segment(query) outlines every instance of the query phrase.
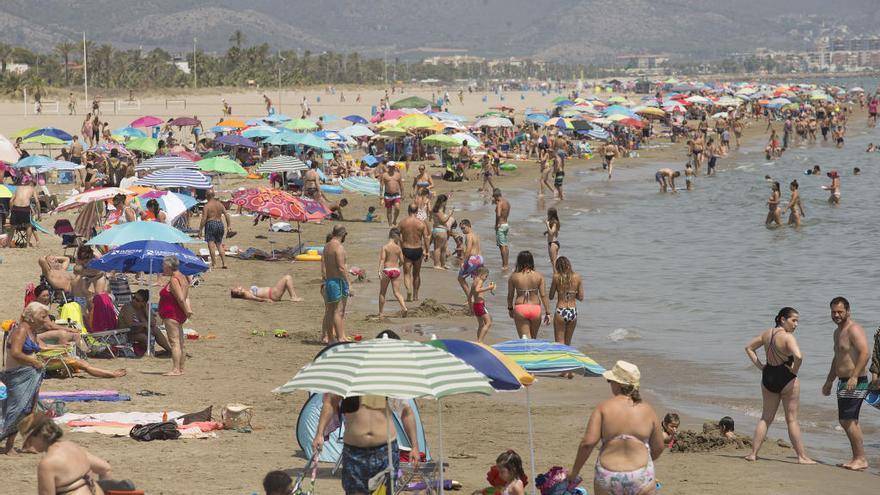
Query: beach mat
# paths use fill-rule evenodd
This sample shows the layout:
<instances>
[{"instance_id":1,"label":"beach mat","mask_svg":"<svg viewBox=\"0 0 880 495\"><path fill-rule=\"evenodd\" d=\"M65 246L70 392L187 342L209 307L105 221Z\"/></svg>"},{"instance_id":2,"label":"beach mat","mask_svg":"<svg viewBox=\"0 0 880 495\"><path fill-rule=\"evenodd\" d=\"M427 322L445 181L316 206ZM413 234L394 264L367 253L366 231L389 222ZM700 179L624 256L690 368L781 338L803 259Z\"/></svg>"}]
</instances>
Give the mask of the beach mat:
<instances>
[{"instance_id":1,"label":"beach mat","mask_svg":"<svg viewBox=\"0 0 880 495\"><path fill-rule=\"evenodd\" d=\"M48 400L66 402L83 402L92 401L105 402L130 401L131 397L127 395L121 394L114 390L103 390L89 391L58 392L42 392L38 395L40 400Z\"/></svg>"}]
</instances>

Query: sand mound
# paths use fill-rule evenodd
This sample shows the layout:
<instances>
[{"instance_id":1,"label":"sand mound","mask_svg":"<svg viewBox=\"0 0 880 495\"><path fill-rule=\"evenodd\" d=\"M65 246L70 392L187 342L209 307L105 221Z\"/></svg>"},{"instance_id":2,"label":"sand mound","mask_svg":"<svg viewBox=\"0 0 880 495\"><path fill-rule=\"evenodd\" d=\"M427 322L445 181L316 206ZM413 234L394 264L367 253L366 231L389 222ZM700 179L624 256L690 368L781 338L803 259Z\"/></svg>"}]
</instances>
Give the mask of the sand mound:
<instances>
[{"instance_id":1,"label":"sand mound","mask_svg":"<svg viewBox=\"0 0 880 495\"><path fill-rule=\"evenodd\" d=\"M751 438L739 435L734 439L729 439L722 436L716 422L707 422L703 424L703 432L700 433L688 430L679 431L676 436L676 440L671 449L672 452L683 452L687 453L708 452L727 448L744 449L751 449L752 443Z\"/></svg>"},{"instance_id":2,"label":"sand mound","mask_svg":"<svg viewBox=\"0 0 880 495\"><path fill-rule=\"evenodd\" d=\"M423 302L417 307L408 311L408 317L430 317L443 315L454 316L466 316L467 314L465 310L460 307L442 304L435 300L430 298L421 301Z\"/></svg>"}]
</instances>

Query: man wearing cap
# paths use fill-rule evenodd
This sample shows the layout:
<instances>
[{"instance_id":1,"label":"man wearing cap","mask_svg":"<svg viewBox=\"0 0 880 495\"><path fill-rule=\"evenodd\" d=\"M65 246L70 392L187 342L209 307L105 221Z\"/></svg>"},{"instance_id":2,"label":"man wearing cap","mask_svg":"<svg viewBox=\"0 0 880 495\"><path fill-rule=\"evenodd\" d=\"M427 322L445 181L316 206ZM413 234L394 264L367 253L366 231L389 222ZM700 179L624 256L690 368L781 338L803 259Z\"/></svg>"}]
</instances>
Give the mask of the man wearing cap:
<instances>
[{"instance_id":1,"label":"man wearing cap","mask_svg":"<svg viewBox=\"0 0 880 495\"><path fill-rule=\"evenodd\" d=\"M642 400L639 393L640 381L640 371L634 364L619 360L612 369L604 372L603 376L610 385L613 397L602 402L594 410L590 417L585 434L579 445L573 466L568 476L570 483L580 482L579 473L597 444L601 441L602 445L596 462L594 478L594 492L599 493L652 493L655 482L654 460L662 454L664 447L662 426L653 408Z\"/></svg>"}]
</instances>

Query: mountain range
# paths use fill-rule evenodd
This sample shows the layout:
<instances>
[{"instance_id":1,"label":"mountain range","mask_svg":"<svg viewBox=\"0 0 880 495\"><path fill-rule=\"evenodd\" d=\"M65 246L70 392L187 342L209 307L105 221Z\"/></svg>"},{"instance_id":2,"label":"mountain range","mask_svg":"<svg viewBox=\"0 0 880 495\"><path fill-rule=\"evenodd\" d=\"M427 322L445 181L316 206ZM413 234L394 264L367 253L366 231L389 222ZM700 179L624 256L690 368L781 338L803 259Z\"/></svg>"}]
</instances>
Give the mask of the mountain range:
<instances>
[{"instance_id":1,"label":"mountain range","mask_svg":"<svg viewBox=\"0 0 880 495\"><path fill-rule=\"evenodd\" d=\"M751 51L756 48L799 49L810 48L812 39L823 33L850 35L862 33L877 34L880 17L876 0L531 0L251 0L211 0L3 0L0 4L0 41L47 52L58 42L80 40L84 30L88 39L122 48L159 47L172 52L192 50L194 37L202 50L221 53L230 46L230 34L240 29L248 44L267 42L275 48L343 52L357 51L366 56L384 56L412 59L431 54L463 54L493 57L515 56L584 62L605 59L625 53L661 53L718 57L731 52Z\"/></svg>"}]
</instances>

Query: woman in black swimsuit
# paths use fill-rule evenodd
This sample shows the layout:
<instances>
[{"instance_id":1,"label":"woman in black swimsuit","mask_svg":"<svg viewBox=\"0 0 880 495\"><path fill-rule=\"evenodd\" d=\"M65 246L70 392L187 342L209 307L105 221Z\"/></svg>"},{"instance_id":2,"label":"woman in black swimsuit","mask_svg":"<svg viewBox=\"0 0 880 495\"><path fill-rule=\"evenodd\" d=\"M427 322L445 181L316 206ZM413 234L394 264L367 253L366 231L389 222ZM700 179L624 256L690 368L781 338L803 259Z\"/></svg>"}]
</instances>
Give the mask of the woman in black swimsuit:
<instances>
[{"instance_id":1,"label":"woman in black swimsuit","mask_svg":"<svg viewBox=\"0 0 880 495\"><path fill-rule=\"evenodd\" d=\"M780 310L775 319L775 327L764 331L749 342L745 350L747 354L756 367L762 370L762 382L763 412L755 430L752 453L745 460L753 461L757 460L757 453L766 437L769 426L773 421L780 403L782 403L792 446L801 464L816 464L806 455L803 445L797 416L799 404L800 383L797 377L797 373L802 363L802 356L796 340L793 334L799 324L799 314L794 308L786 307ZM766 351L766 363L761 363L755 351L763 346Z\"/></svg>"}]
</instances>

